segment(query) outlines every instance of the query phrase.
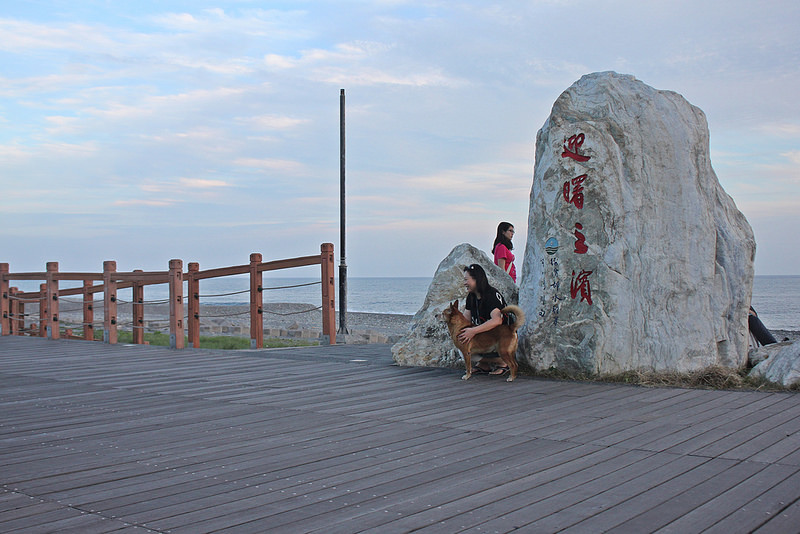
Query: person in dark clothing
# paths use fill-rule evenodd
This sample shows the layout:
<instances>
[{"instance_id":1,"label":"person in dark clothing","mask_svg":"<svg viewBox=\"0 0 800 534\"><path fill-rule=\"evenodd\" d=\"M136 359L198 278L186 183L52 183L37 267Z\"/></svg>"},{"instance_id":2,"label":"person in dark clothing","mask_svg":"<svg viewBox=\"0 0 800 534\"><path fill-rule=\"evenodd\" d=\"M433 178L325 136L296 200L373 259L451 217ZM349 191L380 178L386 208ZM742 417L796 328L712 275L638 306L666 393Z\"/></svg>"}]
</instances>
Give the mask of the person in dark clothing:
<instances>
[{"instance_id":1,"label":"person in dark clothing","mask_svg":"<svg viewBox=\"0 0 800 534\"><path fill-rule=\"evenodd\" d=\"M496 289L489 285L485 270L479 264L472 264L464 269L464 276L465 286L468 291L465 316L474 326L463 330L459 335L459 340L463 342L469 341L476 335L482 332L488 331L502 324L513 324L511 318L502 314L501 310L506 307L505 299ZM480 362L471 369L473 374L482 374L502 375L509 372L509 368L496 353L481 358Z\"/></svg>"},{"instance_id":2,"label":"person in dark clothing","mask_svg":"<svg viewBox=\"0 0 800 534\"><path fill-rule=\"evenodd\" d=\"M749 330L758 344L765 345L777 343L777 341L771 333L765 326L758 317L755 309L751 306L749 311L748 322Z\"/></svg>"}]
</instances>

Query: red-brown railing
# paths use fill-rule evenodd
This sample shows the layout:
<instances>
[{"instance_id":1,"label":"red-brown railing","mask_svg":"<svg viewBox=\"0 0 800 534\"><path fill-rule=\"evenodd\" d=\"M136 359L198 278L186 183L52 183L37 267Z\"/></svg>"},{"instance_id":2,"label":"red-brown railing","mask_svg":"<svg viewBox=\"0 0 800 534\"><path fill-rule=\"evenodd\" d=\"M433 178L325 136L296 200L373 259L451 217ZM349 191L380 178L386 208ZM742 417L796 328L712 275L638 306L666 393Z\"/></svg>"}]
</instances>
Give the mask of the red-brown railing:
<instances>
[{"instance_id":1,"label":"red-brown railing","mask_svg":"<svg viewBox=\"0 0 800 534\"><path fill-rule=\"evenodd\" d=\"M332 345L336 343L335 330L334 254L333 244L324 242L318 255L263 262L261 253L250 254L250 264L201 271L198 263L189 263L184 274L182 260L170 259L168 271L145 272L140 270L129 272L117 272L115 261L104 261L102 273L59 272L57 262L47 262L45 272L31 272L11 273L8 263L0 263L0 335L21 335L25 333L25 302L38 302L40 319L37 331L28 333L59 340L61 332L59 317L59 298L70 295L83 295L83 339L94 340L94 293L103 293L103 342L117 344L117 290L132 288L133 343L144 344L144 285L168 284L170 347L183 349L185 332L191 347L199 347L200 319L199 286L200 280L245 274L250 274L250 328L251 348L264 348L262 272L319 264L321 268L322 318L322 332ZM9 283L13 280L44 280L38 292L21 292ZM82 287L59 290L59 281L83 281ZM183 286L184 280L188 284L186 327L184 327Z\"/></svg>"}]
</instances>

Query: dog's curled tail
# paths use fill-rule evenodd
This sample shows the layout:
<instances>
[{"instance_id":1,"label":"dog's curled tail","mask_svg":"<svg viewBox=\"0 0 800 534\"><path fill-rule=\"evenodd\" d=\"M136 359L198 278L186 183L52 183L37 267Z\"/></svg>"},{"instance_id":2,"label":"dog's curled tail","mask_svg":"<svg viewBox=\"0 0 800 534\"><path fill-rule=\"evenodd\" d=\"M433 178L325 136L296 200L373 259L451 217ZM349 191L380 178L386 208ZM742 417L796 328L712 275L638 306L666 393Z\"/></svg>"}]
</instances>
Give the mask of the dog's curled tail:
<instances>
[{"instance_id":1,"label":"dog's curled tail","mask_svg":"<svg viewBox=\"0 0 800 534\"><path fill-rule=\"evenodd\" d=\"M526 320L525 314L521 308L515 305L508 305L500 311L505 315L511 313L514 317L513 328L515 332Z\"/></svg>"}]
</instances>

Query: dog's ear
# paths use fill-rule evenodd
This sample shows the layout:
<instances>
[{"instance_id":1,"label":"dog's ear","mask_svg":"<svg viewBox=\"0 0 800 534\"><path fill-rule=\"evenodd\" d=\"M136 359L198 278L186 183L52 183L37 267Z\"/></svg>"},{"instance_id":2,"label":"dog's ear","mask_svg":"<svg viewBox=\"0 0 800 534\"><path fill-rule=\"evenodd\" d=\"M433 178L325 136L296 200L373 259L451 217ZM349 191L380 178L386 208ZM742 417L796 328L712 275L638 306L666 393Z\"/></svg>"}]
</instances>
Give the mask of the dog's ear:
<instances>
[{"instance_id":1,"label":"dog's ear","mask_svg":"<svg viewBox=\"0 0 800 534\"><path fill-rule=\"evenodd\" d=\"M455 300L451 305L451 309L457 310L458 308L458 300Z\"/></svg>"}]
</instances>

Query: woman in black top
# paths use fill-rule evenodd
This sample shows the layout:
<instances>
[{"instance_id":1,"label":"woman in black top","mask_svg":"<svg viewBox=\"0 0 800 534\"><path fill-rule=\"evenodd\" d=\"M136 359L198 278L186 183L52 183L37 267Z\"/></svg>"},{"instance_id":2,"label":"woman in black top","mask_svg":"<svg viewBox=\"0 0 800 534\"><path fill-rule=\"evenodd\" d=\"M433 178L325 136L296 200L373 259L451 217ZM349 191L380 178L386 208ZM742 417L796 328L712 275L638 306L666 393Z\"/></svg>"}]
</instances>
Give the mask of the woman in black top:
<instances>
[{"instance_id":1,"label":"woman in black top","mask_svg":"<svg viewBox=\"0 0 800 534\"><path fill-rule=\"evenodd\" d=\"M509 324L510 319L503 316L501 310L506 307L506 303L499 291L489 285L485 270L479 264L472 264L464 269L464 283L468 291L465 315L475 326L464 329L459 335L459 340L466 343L479 333L488 331L504 323ZM472 373L488 373L494 375L501 375L507 373L509 369L498 355L483 356L479 363L473 367Z\"/></svg>"}]
</instances>

